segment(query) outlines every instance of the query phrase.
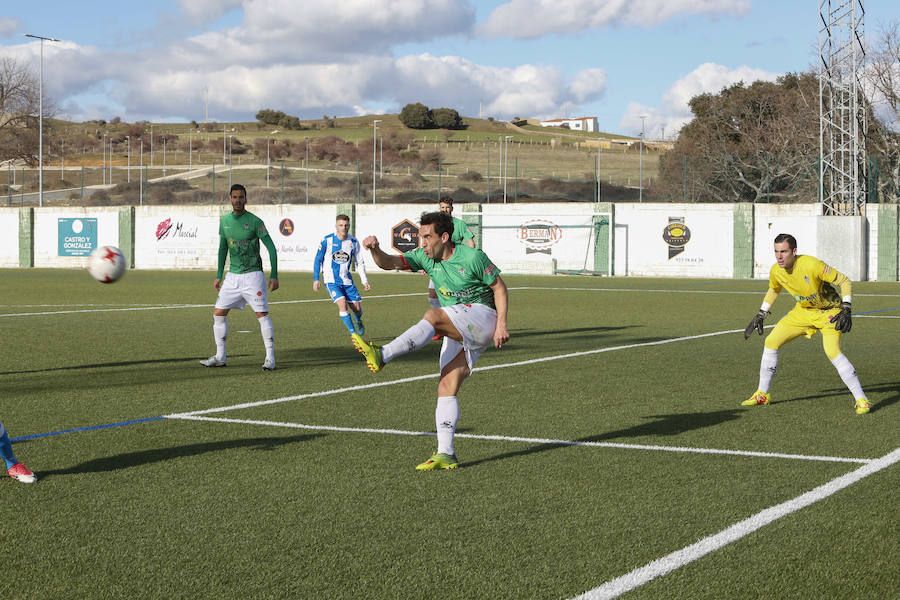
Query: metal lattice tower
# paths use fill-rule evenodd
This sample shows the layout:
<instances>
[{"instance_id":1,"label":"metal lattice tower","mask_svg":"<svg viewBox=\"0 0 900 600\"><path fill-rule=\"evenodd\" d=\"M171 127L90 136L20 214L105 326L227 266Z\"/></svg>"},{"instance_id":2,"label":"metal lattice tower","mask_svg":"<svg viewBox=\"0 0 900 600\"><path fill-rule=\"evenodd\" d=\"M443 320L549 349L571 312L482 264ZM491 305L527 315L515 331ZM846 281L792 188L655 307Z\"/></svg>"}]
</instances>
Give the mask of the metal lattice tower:
<instances>
[{"instance_id":1,"label":"metal lattice tower","mask_svg":"<svg viewBox=\"0 0 900 600\"><path fill-rule=\"evenodd\" d=\"M826 215L863 215L866 200L867 168L866 149L867 121L861 79L865 56L864 45L864 13L863 0L820 0L821 27L819 31L820 171L819 199Z\"/></svg>"}]
</instances>

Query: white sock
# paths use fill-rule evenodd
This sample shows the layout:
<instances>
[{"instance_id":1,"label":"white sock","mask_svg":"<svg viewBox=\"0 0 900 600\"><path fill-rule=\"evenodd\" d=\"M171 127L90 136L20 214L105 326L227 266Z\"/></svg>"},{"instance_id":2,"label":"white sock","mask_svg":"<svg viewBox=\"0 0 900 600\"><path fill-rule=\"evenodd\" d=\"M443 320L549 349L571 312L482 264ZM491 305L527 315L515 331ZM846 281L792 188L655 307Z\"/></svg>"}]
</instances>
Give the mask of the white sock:
<instances>
[{"instance_id":1,"label":"white sock","mask_svg":"<svg viewBox=\"0 0 900 600\"><path fill-rule=\"evenodd\" d=\"M428 344L431 340L435 333L435 329L427 320L423 319L411 327L405 332L384 346L382 348L382 360L385 363L396 357L421 348Z\"/></svg>"},{"instance_id":2,"label":"white sock","mask_svg":"<svg viewBox=\"0 0 900 600\"><path fill-rule=\"evenodd\" d=\"M460 410L457 396L446 396L442 397L438 397L435 413L435 417L438 446L437 452L452 455L455 453L453 444L455 431L460 415Z\"/></svg>"},{"instance_id":3,"label":"white sock","mask_svg":"<svg viewBox=\"0 0 900 600\"><path fill-rule=\"evenodd\" d=\"M227 316L220 316L214 315L214 322L213 329L216 348L216 358L222 361L226 361L226 343L228 332L228 323Z\"/></svg>"},{"instance_id":4,"label":"white sock","mask_svg":"<svg viewBox=\"0 0 900 600\"><path fill-rule=\"evenodd\" d=\"M438 298L433 298L429 296L428 299L429 304L432 308L437 309L441 307L440 302Z\"/></svg>"},{"instance_id":5,"label":"white sock","mask_svg":"<svg viewBox=\"0 0 900 600\"><path fill-rule=\"evenodd\" d=\"M764 348L761 360L759 376L759 382L758 389L764 393L768 393L772 379L776 371L778 362L778 350L773 350L768 348Z\"/></svg>"},{"instance_id":6,"label":"white sock","mask_svg":"<svg viewBox=\"0 0 900 600\"><path fill-rule=\"evenodd\" d=\"M270 360L274 361L274 328L269 314L265 316L258 318L260 325L261 331L266 353L266 360Z\"/></svg>"},{"instance_id":7,"label":"white sock","mask_svg":"<svg viewBox=\"0 0 900 600\"><path fill-rule=\"evenodd\" d=\"M853 395L855 399L865 399L866 397L858 378L855 369L850 361L842 353L832 360L831 360L843 381Z\"/></svg>"}]
</instances>

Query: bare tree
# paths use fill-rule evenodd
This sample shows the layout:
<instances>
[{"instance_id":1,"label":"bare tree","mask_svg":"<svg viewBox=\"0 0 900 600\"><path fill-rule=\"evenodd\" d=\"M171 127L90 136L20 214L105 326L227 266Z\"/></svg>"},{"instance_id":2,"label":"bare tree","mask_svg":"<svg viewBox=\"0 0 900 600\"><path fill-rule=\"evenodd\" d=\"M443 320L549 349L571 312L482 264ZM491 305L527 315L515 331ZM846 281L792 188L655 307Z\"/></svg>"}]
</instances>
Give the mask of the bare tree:
<instances>
[{"instance_id":1,"label":"bare tree","mask_svg":"<svg viewBox=\"0 0 900 600\"><path fill-rule=\"evenodd\" d=\"M38 134L38 117L40 102L38 80L25 64L11 57L2 57L0 61L0 161L20 159L31 165L37 164ZM53 112L45 98L44 107L44 118Z\"/></svg>"},{"instance_id":2,"label":"bare tree","mask_svg":"<svg viewBox=\"0 0 900 600\"><path fill-rule=\"evenodd\" d=\"M881 201L897 202L900 195L900 23L892 22L882 28L874 44L869 48L866 76L872 95L873 122L869 129L868 146L869 155L876 159L879 176L879 194Z\"/></svg>"}]
</instances>

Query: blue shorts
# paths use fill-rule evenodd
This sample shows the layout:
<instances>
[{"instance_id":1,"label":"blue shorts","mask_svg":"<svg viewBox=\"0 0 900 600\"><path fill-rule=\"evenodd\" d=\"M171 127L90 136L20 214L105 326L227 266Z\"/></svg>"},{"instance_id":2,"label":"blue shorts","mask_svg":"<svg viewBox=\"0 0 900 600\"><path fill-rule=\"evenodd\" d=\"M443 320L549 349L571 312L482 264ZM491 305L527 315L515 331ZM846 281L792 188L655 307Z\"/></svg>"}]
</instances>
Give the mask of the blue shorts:
<instances>
[{"instance_id":1,"label":"blue shorts","mask_svg":"<svg viewBox=\"0 0 900 600\"><path fill-rule=\"evenodd\" d=\"M334 302L343 297L349 302L360 302L362 299L354 283L347 285L332 283L325 283L326 287Z\"/></svg>"}]
</instances>

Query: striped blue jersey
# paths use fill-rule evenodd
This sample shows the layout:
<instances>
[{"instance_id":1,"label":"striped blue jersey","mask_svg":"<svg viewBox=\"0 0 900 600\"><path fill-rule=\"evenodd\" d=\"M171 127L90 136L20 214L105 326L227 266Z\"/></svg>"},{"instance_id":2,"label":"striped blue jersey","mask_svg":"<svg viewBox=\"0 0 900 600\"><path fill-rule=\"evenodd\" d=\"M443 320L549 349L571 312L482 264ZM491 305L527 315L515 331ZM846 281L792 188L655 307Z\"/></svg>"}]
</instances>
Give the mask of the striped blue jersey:
<instances>
[{"instance_id":1,"label":"striped blue jersey","mask_svg":"<svg viewBox=\"0 0 900 600\"><path fill-rule=\"evenodd\" d=\"M337 235L333 233L324 237L321 242L314 261L314 280L319 281L321 272L321 279L326 283L336 283L344 285L352 285L353 283L350 267L355 260L361 281L364 285L368 282L363 258L358 240L352 235L343 240L339 239Z\"/></svg>"}]
</instances>

